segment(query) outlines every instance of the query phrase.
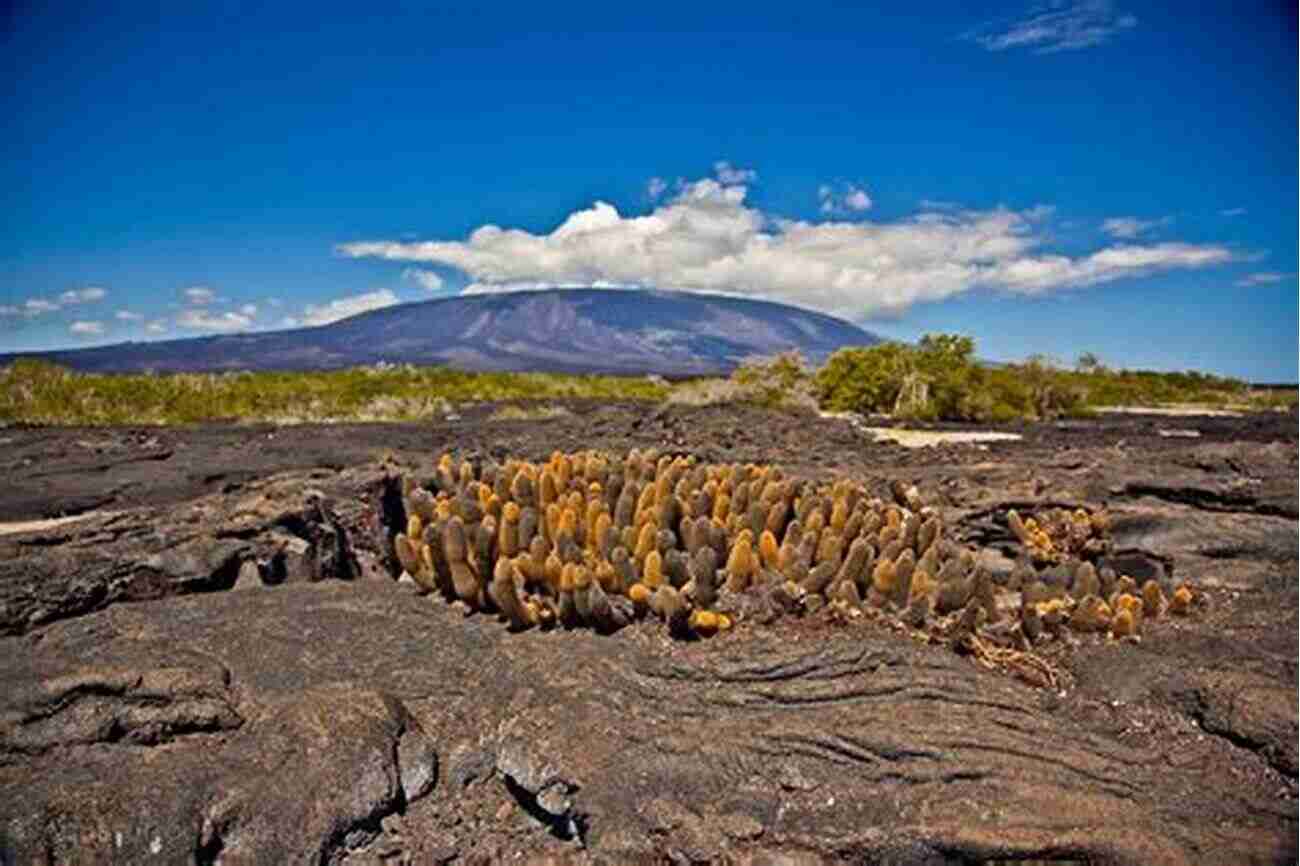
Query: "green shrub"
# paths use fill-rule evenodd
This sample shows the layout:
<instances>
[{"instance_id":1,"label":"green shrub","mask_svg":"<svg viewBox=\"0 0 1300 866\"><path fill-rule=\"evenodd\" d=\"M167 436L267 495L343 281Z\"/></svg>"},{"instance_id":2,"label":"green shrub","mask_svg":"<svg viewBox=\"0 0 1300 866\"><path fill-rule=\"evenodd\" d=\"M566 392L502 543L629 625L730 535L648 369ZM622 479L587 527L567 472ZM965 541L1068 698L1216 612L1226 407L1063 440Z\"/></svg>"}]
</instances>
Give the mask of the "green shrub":
<instances>
[{"instance_id":1,"label":"green shrub","mask_svg":"<svg viewBox=\"0 0 1300 866\"><path fill-rule=\"evenodd\" d=\"M815 376L816 395L822 407L832 411L850 411L866 414L892 412L907 376L916 372L916 350L901 343L888 342L870 347L856 347L841 349L831 355Z\"/></svg>"}]
</instances>

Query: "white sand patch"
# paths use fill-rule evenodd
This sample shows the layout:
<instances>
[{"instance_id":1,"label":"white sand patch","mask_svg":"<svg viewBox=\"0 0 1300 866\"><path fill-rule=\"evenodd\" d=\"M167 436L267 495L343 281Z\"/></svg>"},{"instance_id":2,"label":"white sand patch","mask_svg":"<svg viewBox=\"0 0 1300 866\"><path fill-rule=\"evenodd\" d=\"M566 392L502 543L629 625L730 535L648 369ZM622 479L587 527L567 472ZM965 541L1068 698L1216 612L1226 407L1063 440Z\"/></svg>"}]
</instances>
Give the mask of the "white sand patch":
<instances>
[{"instance_id":1,"label":"white sand patch","mask_svg":"<svg viewBox=\"0 0 1300 866\"><path fill-rule=\"evenodd\" d=\"M1190 429L1158 429L1157 434L1163 438L1199 438L1201 435L1198 430Z\"/></svg>"},{"instance_id":2,"label":"white sand patch","mask_svg":"<svg viewBox=\"0 0 1300 866\"><path fill-rule=\"evenodd\" d=\"M869 433L878 441L891 441L909 448L917 448L943 444L966 444L1002 441L1017 441L1023 437L1019 434L996 431L941 431L894 428L866 427L865 432Z\"/></svg>"},{"instance_id":3,"label":"white sand patch","mask_svg":"<svg viewBox=\"0 0 1300 866\"><path fill-rule=\"evenodd\" d=\"M5 535L43 532L51 530L96 516L102 516L116 512L88 512L82 514L50 519L9 522L0 522L0 536Z\"/></svg>"},{"instance_id":4,"label":"white sand patch","mask_svg":"<svg viewBox=\"0 0 1300 866\"><path fill-rule=\"evenodd\" d=\"M1156 407L1134 406L1101 406L1094 410L1100 413L1125 414L1144 414L1180 417L1195 416L1222 417L1242 417L1243 413L1231 410L1215 408L1192 406L1164 406Z\"/></svg>"}]
</instances>

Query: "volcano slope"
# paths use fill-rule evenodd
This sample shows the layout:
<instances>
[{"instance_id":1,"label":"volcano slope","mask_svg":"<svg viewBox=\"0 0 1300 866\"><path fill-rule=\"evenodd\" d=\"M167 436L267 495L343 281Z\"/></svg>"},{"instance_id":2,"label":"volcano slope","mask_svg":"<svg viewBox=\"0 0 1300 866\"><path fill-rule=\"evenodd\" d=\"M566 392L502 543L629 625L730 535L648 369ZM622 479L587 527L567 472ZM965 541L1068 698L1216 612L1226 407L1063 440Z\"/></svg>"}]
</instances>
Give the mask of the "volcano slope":
<instances>
[{"instance_id":1,"label":"volcano slope","mask_svg":"<svg viewBox=\"0 0 1300 866\"><path fill-rule=\"evenodd\" d=\"M1034 858L1099 863L1295 862L1297 822L1297 425L1295 415L1176 419L1132 415L1011 428L1022 440L909 449L870 438L848 422L735 407L685 408L577 404L547 420L494 420L489 405L444 423L414 425L0 430L6 481L0 503L0 863L32 863L827 862L964 863ZM1058 688L1036 687L942 647L909 640L875 623L838 621L829 610L764 625L746 621L708 641L675 641L652 619L605 637L586 630L509 631L495 616L465 613L395 580L385 541L393 472L429 466L443 450L498 460L590 448L621 452L635 446L717 462L769 462L808 479L847 474L887 494L891 480L913 483L959 537L998 556L1015 548L1002 516L1049 506L1106 508L1129 571L1190 580L1209 601L1194 617L1148 623L1138 644L1086 635L1052 658L1063 674Z\"/></svg>"}]
</instances>

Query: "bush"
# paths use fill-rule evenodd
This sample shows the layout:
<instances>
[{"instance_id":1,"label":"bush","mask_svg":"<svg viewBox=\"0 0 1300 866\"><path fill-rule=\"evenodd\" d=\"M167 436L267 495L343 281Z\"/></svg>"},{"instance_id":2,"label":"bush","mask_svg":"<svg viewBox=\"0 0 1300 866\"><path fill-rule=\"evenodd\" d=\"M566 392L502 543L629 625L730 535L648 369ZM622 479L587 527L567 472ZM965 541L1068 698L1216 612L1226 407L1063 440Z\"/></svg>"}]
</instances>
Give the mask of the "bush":
<instances>
[{"instance_id":1,"label":"bush","mask_svg":"<svg viewBox=\"0 0 1300 866\"><path fill-rule=\"evenodd\" d=\"M1091 406L1114 404L1155 405L1168 402L1220 403L1241 393L1241 383L1202 374L1110 371L1093 355L1085 353L1075 371L1067 370L1045 356L1035 356L1019 364L987 366L976 362L974 340L956 334L927 334L914 346L896 343L836 351L815 375L816 391L823 408L924 420L1004 422L1020 419L1041 419L1086 414Z\"/></svg>"},{"instance_id":2,"label":"bush","mask_svg":"<svg viewBox=\"0 0 1300 866\"><path fill-rule=\"evenodd\" d=\"M891 412L895 407L907 376L916 373L915 350L901 343L889 342L870 347L857 347L841 349L832 354L816 374L814 384L817 398L823 408L834 411L849 411L867 414Z\"/></svg>"}]
</instances>

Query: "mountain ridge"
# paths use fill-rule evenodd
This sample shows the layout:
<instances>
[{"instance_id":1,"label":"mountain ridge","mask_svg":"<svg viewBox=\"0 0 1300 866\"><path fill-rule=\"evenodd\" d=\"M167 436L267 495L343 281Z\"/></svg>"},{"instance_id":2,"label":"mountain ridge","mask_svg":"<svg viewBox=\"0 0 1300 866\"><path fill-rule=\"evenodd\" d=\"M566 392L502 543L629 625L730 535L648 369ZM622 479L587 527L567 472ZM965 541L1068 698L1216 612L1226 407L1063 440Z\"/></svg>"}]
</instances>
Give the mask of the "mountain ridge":
<instances>
[{"instance_id":1,"label":"mountain ridge","mask_svg":"<svg viewBox=\"0 0 1300 866\"><path fill-rule=\"evenodd\" d=\"M815 363L842 346L878 344L882 338L836 317L771 301L668 290L540 289L514 292L455 296L399 304L358 314L323 325L277 331L204 336L152 342L129 342L88 348L0 354L0 365L21 357L43 358L85 372L214 372L236 370L323 370L379 363L443 364L470 371L527 371L581 373L655 374L680 377L726 373L748 357L795 349Z\"/></svg>"}]
</instances>

